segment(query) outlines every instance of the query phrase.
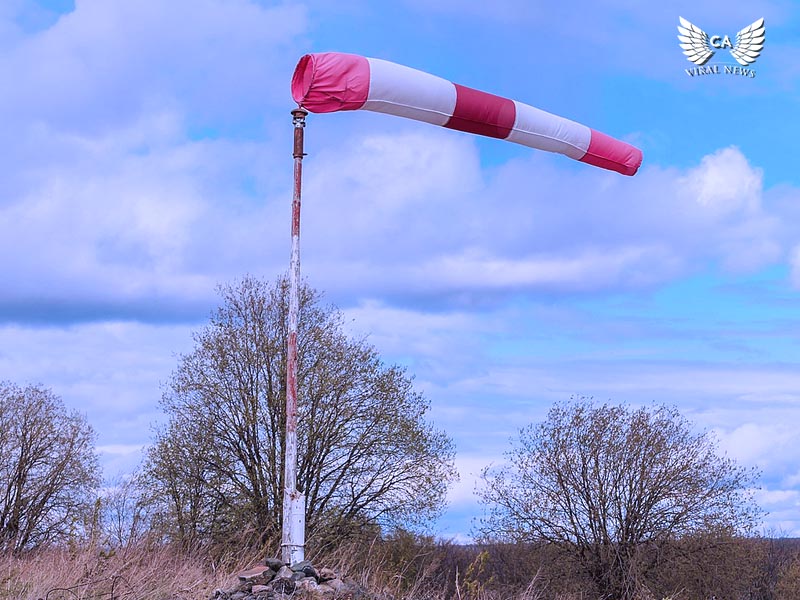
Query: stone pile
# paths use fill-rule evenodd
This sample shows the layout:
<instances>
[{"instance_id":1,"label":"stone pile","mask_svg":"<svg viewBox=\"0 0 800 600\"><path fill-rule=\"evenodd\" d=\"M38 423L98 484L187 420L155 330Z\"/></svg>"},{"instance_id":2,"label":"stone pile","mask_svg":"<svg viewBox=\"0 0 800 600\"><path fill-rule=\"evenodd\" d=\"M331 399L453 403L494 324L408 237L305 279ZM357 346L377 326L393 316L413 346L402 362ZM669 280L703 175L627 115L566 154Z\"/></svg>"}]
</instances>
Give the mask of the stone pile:
<instances>
[{"instance_id":1,"label":"stone pile","mask_svg":"<svg viewBox=\"0 0 800 600\"><path fill-rule=\"evenodd\" d=\"M392 600L389 596L382 594L378 596L369 593L361 586L351 579L342 576L331 569L323 568L317 570L310 561L302 561L290 566L277 559L269 558L254 566L237 574L239 581L234 588L227 590L216 590L211 600L281 600L290 598L298 600Z\"/></svg>"}]
</instances>

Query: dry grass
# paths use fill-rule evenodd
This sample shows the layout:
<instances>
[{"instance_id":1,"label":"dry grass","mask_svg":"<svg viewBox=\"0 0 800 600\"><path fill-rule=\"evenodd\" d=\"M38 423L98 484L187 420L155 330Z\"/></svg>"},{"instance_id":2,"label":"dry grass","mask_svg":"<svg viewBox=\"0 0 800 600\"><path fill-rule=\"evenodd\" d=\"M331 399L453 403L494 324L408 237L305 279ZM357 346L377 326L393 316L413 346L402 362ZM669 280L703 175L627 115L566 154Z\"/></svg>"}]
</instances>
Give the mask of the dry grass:
<instances>
[{"instance_id":1,"label":"dry grass","mask_svg":"<svg viewBox=\"0 0 800 600\"><path fill-rule=\"evenodd\" d=\"M0 557L0 600L84 600L95 599L118 600L198 600L210 598L216 588L229 589L236 583L235 572L255 562L256 557L244 554L226 559L221 565L202 552L180 553L170 547L141 545L124 551L106 553L95 549L49 549L18 557L8 556ZM512 593L472 586L468 588L463 581L442 581L440 558L425 550L402 565L386 546L376 543L345 546L323 556L311 557L318 565L331 567L362 585L378 598L401 600L541 600L545 598L534 581L528 589Z\"/></svg>"},{"instance_id":2,"label":"dry grass","mask_svg":"<svg viewBox=\"0 0 800 600\"><path fill-rule=\"evenodd\" d=\"M315 564L329 567L348 576L379 598L392 598L396 600L577 600L569 597L545 595L542 582L535 573L526 587L514 589L485 583L459 575L458 563L453 562L454 546L437 543L420 543L395 538L388 543L375 540L346 543L320 557L311 557Z\"/></svg>"},{"instance_id":3,"label":"dry grass","mask_svg":"<svg viewBox=\"0 0 800 600\"><path fill-rule=\"evenodd\" d=\"M105 553L96 549L50 549L19 557L8 556L0 557L0 599L5 600L81 600L96 599L155 600L168 599L183 600L207 598L217 589L232 585L231 568L220 568L200 553L179 553L167 547L149 547L142 545L126 551Z\"/></svg>"},{"instance_id":4,"label":"dry grass","mask_svg":"<svg viewBox=\"0 0 800 600\"><path fill-rule=\"evenodd\" d=\"M21 556L0 556L0 600L208 600L216 589L230 589L237 584L236 572L264 557L263 553L244 551L214 559L207 551L179 551L173 546L141 543L115 552L105 552L90 546L79 548L52 548ZM498 576L498 558L478 549L438 543L418 543L420 540L396 538L390 541L368 540L346 543L324 553L309 553L308 557L318 567L329 567L360 584L376 600L585 600L592 595L570 593L552 588L536 568L525 571L524 556L518 552L507 557L522 568L524 574L509 578Z\"/></svg>"},{"instance_id":5,"label":"dry grass","mask_svg":"<svg viewBox=\"0 0 800 600\"><path fill-rule=\"evenodd\" d=\"M396 535L386 539L361 538L320 552L310 549L307 556L318 567L329 567L360 584L377 600L589 600L598 596L585 591L592 588L571 566L545 548L508 545L460 546L413 536ZM102 551L96 546L52 548L19 556L0 556L0 600L208 600L216 588L230 589L237 583L236 572L275 552L276 544L269 545L272 551L239 550L248 547L248 541L232 541L225 548L214 547L214 554L202 551L178 551L174 546L142 543L114 552ZM686 586L699 581L716 593L717 579L738 584L732 593L717 594L719 598L759 600L797 600L800 596L800 541L772 542L774 558L756 552L764 543L750 540L745 556L758 578L740 583L748 563L737 556L724 563L701 564L685 573L668 572L672 579L657 589L684 590L671 596L677 600L709 597L712 593L696 593ZM653 600L669 594L663 592L640 597ZM713 568L728 565L718 575Z\"/></svg>"}]
</instances>

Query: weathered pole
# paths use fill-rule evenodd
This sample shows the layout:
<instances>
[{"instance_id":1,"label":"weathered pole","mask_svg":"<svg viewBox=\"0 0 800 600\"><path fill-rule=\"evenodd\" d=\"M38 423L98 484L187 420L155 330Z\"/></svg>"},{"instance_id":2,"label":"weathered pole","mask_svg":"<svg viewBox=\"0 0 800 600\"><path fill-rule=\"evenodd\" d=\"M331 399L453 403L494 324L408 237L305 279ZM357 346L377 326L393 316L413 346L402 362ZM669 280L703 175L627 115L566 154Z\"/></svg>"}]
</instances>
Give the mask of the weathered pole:
<instances>
[{"instance_id":1,"label":"weathered pole","mask_svg":"<svg viewBox=\"0 0 800 600\"><path fill-rule=\"evenodd\" d=\"M305 118L309 112L299 107L291 111L294 129L294 183L292 207L291 239L292 245L289 278L290 289L289 295L287 358L286 415L284 483L281 559L284 563L291 564L304 560L305 524L305 497L297 489L297 333L298 329L300 262L299 247L301 192Z\"/></svg>"}]
</instances>

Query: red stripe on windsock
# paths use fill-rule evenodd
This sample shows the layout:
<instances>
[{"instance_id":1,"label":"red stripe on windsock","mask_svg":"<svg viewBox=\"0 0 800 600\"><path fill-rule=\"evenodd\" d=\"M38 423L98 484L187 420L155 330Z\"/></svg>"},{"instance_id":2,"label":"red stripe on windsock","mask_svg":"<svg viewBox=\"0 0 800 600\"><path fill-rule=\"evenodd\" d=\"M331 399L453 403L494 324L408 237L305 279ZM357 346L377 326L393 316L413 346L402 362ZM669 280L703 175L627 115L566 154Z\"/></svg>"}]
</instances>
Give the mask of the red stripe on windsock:
<instances>
[{"instance_id":1,"label":"red stripe on windsock","mask_svg":"<svg viewBox=\"0 0 800 600\"><path fill-rule=\"evenodd\" d=\"M585 155L579 159L581 162L611 170L630 176L634 175L642 164L643 156L641 150L611 137L601 132L592 129L590 143Z\"/></svg>"},{"instance_id":2,"label":"red stripe on windsock","mask_svg":"<svg viewBox=\"0 0 800 600\"><path fill-rule=\"evenodd\" d=\"M370 67L366 58L356 55L340 53L305 54L300 60L293 74L291 85L292 97L299 105L314 113L325 113L343 110L356 110L361 108L367 100L370 83Z\"/></svg>"},{"instance_id":3,"label":"red stripe on windsock","mask_svg":"<svg viewBox=\"0 0 800 600\"><path fill-rule=\"evenodd\" d=\"M516 116L514 101L454 83L457 92L456 103L453 115L444 126L445 127L476 134L503 139L509 135L514 125Z\"/></svg>"}]
</instances>

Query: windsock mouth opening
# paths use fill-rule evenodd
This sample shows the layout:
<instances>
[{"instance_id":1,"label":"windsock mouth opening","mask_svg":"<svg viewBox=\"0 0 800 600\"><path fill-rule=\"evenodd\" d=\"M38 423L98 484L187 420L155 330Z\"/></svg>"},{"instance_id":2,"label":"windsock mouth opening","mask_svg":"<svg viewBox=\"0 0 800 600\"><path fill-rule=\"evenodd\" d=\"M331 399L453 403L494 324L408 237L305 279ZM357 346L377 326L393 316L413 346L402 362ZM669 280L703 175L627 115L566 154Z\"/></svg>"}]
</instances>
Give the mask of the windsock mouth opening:
<instances>
[{"instance_id":1,"label":"windsock mouth opening","mask_svg":"<svg viewBox=\"0 0 800 600\"><path fill-rule=\"evenodd\" d=\"M367 100L370 86L370 67L367 59L356 55L332 52L307 54L299 60L292 77L291 92L293 99L302 107L314 113L324 113L345 110L355 110L361 108Z\"/></svg>"},{"instance_id":2,"label":"windsock mouth opening","mask_svg":"<svg viewBox=\"0 0 800 600\"><path fill-rule=\"evenodd\" d=\"M294 100L298 105L302 105L312 85L314 69L314 56L307 54L301 57L293 73L291 84L291 93Z\"/></svg>"},{"instance_id":3,"label":"windsock mouth opening","mask_svg":"<svg viewBox=\"0 0 800 600\"><path fill-rule=\"evenodd\" d=\"M628 175L632 176L636 174L641 166L643 161L643 154L641 150L637 149L637 154L632 164L629 165L629 171Z\"/></svg>"}]
</instances>

